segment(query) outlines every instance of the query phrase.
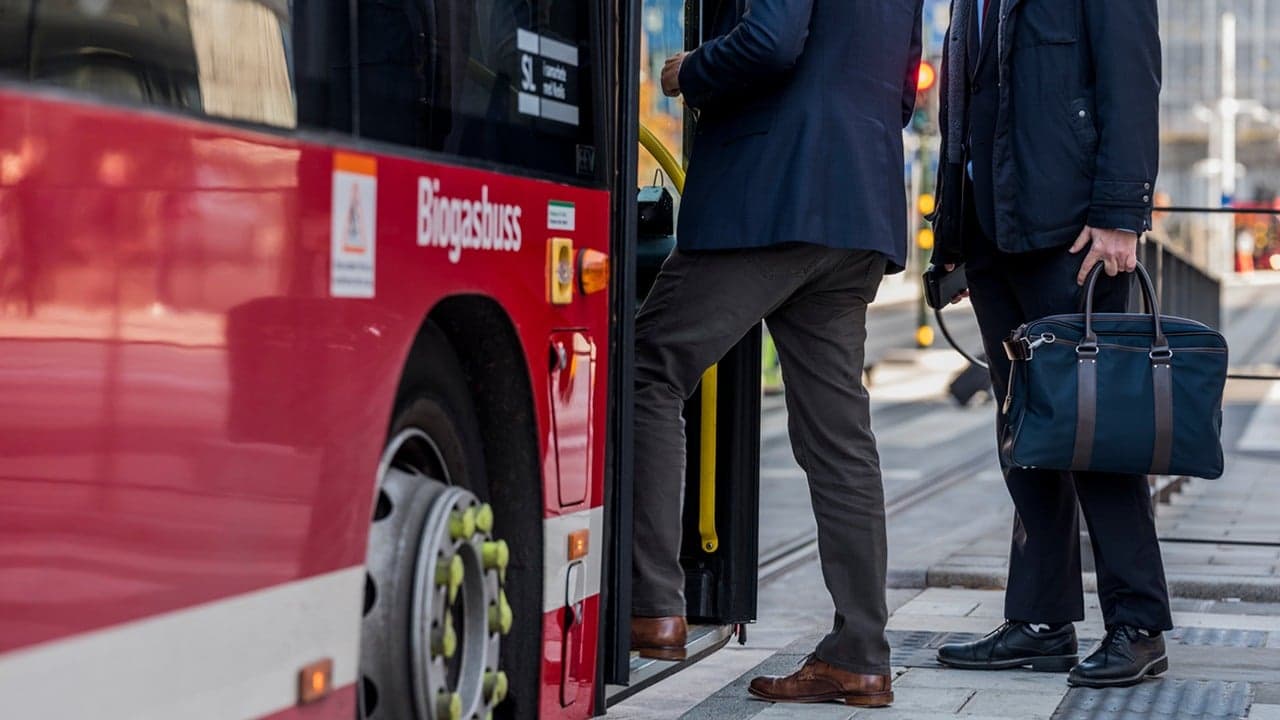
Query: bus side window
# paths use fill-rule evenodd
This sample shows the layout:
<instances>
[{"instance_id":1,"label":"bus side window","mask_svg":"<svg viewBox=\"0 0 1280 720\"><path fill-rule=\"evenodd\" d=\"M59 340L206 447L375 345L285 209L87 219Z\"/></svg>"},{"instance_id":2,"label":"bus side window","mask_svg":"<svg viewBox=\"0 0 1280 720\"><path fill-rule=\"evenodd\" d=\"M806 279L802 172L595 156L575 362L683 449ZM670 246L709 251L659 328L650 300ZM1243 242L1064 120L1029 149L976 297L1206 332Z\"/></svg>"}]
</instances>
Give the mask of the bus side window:
<instances>
[{"instance_id":1,"label":"bus side window","mask_svg":"<svg viewBox=\"0 0 1280 720\"><path fill-rule=\"evenodd\" d=\"M348 0L307 0L291 3L293 16L293 61L299 126L325 128L351 133L353 114L351 59L351 22Z\"/></svg>"},{"instance_id":2,"label":"bus side window","mask_svg":"<svg viewBox=\"0 0 1280 720\"><path fill-rule=\"evenodd\" d=\"M160 106L220 118L286 128L308 125L349 128L349 111L342 112L342 91L327 96L337 63L326 60L347 45L328 51L328 41L346 36L346 5L338 0L317 0L305 3L284 3L271 0L114 0L110 2L75 2L63 0L0 3L0 74L35 83L57 86L116 102ZM308 22L294 38L294 14Z\"/></svg>"},{"instance_id":3,"label":"bus side window","mask_svg":"<svg viewBox=\"0 0 1280 720\"><path fill-rule=\"evenodd\" d=\"M598 180L602 177L594 162L598 112L603 110L595 70L598 45L592 29L596 11L589 0L359 0L360 123L363 136L411 147L530 169L580 180Z\"/></svg>"},{"instance_id":4,"label":"bus side window","mask_svg":"<svg viewBox=\"0 0 1280 720\"><path fill-rule=\"evenodd\" d=\"M358 53L361 136L411 147L425 147L428 111L432 101L430 80L435 65L429 51L427 30L432 24L426 12L427 6L418 0L361 0L357 3L358 23Z\"/></svg>"}]
</instances>

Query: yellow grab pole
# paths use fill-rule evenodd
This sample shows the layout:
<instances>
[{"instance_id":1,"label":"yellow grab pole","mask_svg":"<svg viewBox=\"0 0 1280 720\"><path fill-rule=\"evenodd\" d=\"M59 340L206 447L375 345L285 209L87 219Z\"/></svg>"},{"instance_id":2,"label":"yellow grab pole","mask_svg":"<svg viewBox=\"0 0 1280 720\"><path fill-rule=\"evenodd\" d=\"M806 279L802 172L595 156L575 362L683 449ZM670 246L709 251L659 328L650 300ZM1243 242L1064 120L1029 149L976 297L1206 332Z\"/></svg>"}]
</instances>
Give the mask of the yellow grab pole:
<instances>
[{"instance_id":1,"label":"yellow grab pole","mask_svg":"<svg viewBox=\"0 0 1280 720\"><path fill-rule=\"evenodd\" d=\"M718 366L713 364L704 374L701 383L699 495L699 523L700 545L704 552L713 553L718 549L719 542L716 527L716 478ZM677 192L683 194L686 174L682 165L648 128L641 124L639 128L640 144L657 162L670 179Z\"/></svg>"},{"instance_id":2,"label":"yellow grab pole","mask_svg":"<svg viewBox=\"0 0 1280 720\"><path fill-rule=\"evenodd\" d=\"M709 554L718 550L718 537L716 529L716 451L718 375L718 365L712 365L704 374L701 384L700 463L699 528L702 549Z\"/></svg>"},{"instance_id":3,"label":"yellow grab pole","mask_svg":"<svg viewBox=\"0 0 1280 720\"><path fill-rule=\"evenodd\" d=\"M641 123L639 130L640 144L658 163L671 180L678 193L683 194L686 174L681 164L663 144L661 140Z\"/></svg>"}]
</instances>

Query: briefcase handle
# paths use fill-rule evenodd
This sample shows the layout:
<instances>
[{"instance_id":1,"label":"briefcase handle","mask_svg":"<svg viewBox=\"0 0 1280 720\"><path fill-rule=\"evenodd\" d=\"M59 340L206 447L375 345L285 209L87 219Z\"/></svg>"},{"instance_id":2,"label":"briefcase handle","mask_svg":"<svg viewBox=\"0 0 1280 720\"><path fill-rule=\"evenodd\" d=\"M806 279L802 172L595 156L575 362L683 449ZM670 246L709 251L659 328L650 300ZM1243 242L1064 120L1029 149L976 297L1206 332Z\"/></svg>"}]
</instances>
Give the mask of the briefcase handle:
<instances>
[{"instance_id":1,"label":"briefcase handle","mask_svg":"<svg viewBox=\"0 0 1280 720\"><path fill-rule=\"evenodd\" d=\"M1166 358L1170 355L1169 345L1163 332L1159 306L1153 282L1142 264L1138 263L1134 272L1138 275L1140 285L1152 317L1154 336L1151 353L1153 359ZM1098 351L1098 340L1093 328L1093 313L1094 295L1098 279L1104 269L1104 264L1100 262L1090 271L1085 288L1085 310L1084 314L1085 330L1084 337L1076 352L1083 355L1096 355Z\"/></svg>"}]
</instances>

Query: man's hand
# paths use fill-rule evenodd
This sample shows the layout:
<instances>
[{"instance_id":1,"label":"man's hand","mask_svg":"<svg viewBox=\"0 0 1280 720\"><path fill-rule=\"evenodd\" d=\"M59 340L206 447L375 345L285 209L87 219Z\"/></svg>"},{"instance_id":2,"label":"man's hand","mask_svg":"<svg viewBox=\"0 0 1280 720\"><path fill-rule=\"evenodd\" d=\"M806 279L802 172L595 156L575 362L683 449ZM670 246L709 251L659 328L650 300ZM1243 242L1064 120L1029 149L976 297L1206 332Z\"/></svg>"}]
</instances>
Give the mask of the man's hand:
<instances>
[{"instance_id":1,"label":"man's hand","mask_svg":"<svg viewBox=\"0 0 1280 720\"><path fill-rule=\"evenodd\" d=\"M661 75L661 83L664 94L669 97L677 97L681 92L679 85L679 72L684 59L688 53L682 52L668 58L665 62Z\"/></svg>"},{"instance_id":2,"label":"man's hand","mask_svg":"<svg viewBox=\"0 0 1280 720\"><path fill-rule=\"evenodd\" d=\"M1085 226L1082 232L1070 249L1071 254L1078 254L1088 245L1090 249L1085 258L1077 278L1077 284L1083 287L1091 270L1101 261L1104 265L1107 275L1113 277L1122 272L1133 272L1137 266L1137 245L1138 237L1135 233L1123 230L1102 229Z\"/></svg>"}]
</instances>

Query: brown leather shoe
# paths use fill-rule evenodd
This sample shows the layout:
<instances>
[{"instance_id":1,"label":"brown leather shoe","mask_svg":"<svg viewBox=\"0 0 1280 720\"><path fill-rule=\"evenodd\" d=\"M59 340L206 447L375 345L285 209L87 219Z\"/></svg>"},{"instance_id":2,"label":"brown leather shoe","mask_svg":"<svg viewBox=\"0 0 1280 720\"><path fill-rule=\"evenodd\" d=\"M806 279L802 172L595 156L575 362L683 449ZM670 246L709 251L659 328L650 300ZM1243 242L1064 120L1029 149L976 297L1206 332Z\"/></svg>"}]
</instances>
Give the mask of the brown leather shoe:
<instances>
[{"instance_id":1,"label":"brown leather shoe","mask_svg":"<svg viewBox=\"0 0 1280 720\"><path fill-rule=\"evenodd\" d=\"M687 626L685 617L675 616L665 617L631 617L631 649L639 652L640 656L644 658L675 661L682 661L686 659Z\"/></svg>"},{"instance_id":2,"label":"brown leather shoe","mask_svg":"<svg viewBox=\"0 0 1280 720\"><path fill-rule=\"evenodd\" d=\"M836 668L811 655L795 673L782 677L757 677L750 682L749 691L754 696L774 702L816 703L838 701L852 706L869 707L882 707L890 705L893 701L891 675L856 674Z\"/></svg>"}]
</instances>

